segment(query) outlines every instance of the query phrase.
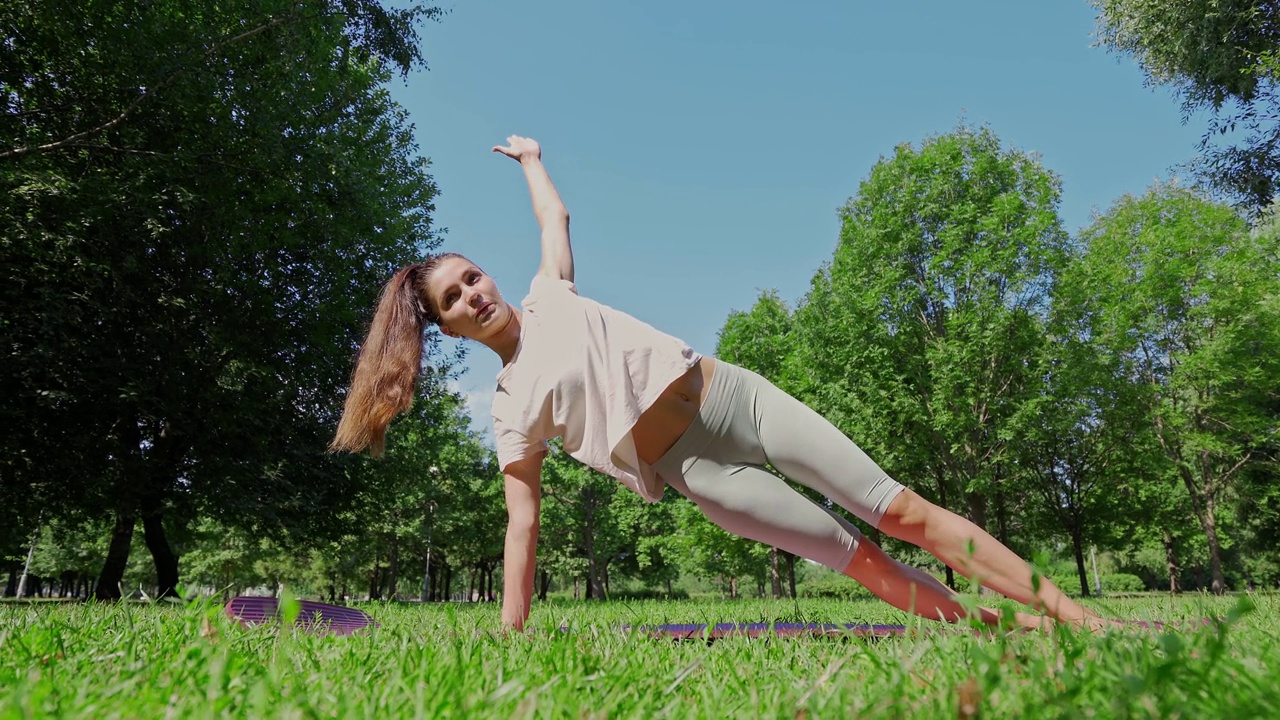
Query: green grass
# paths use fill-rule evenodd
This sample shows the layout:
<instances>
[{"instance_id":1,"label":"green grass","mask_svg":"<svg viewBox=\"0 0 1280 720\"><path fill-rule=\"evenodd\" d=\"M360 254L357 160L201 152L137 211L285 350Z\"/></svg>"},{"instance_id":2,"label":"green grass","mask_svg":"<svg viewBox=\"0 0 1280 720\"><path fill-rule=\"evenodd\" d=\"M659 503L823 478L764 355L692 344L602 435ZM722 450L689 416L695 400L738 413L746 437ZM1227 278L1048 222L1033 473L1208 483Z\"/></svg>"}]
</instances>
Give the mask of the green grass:
<instances>
[{"instance_id":1,"label":"green grass","mask_svg":"<svg viewBox=\"0 0 1280 720\"><path fill-rule=\"evenodd\" d=\"M710 643L655 640L621 633L621 624L667 622L906 622L905 615L874 601L693 601L596 604L550 603L535 606L530 635L504 638L487 632L497 621L497 606L368 605L382 627L368 636L340 638L240 628L228 622L218 606L0 604L0 718L411 717L519 718L784 717L1084 717L1235 718L1280 717L1280 597L1260 596L1241 614L1235 598L1157 597L1095 602L1113 617L1182 620L1215 615L1234 617L1225 628L1183 633L1136 632L1098 636L1058 631L1052 634L984 637L954 627L908 639L727 639Z\"/></svg>"}]
</instances>

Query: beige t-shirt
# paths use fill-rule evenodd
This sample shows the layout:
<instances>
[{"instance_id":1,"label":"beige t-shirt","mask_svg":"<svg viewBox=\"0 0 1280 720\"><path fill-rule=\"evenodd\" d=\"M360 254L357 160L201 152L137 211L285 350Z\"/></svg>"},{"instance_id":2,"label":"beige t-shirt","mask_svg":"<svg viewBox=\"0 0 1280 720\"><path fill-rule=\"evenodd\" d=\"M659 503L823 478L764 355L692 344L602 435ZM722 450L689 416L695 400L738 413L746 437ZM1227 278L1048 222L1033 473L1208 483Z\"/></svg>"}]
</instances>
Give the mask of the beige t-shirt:
<instances>
[{"instance_id":1,"label":"beige t-shirt","mask_svg":"<svg viewBox=\"0 0 1280 720\"><path fill-rule=\"evenodd\" d=\"M702 357L683 342L627 314L578 295L573 282L536 275L525 298L520 339L514 359L499 372L492 410L496 448L500 467L547 451L547 440L562 436L565 451L572 457L601 472L607 473L651 502L661 499L665 483L636 453L630 430L643 412L650 407L664 389L695 365Z\"/></svg>"}]
</instances>

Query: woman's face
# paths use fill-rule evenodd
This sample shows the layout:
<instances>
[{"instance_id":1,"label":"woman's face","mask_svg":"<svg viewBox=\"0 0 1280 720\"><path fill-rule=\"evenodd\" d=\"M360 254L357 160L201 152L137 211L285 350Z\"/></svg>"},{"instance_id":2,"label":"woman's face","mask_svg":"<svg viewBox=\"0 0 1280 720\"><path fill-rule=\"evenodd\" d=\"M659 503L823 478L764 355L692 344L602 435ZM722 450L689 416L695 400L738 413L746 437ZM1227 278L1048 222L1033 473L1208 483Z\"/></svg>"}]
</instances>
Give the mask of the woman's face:
<instances>
[{"instance_id":1,"label":"woman's face","mask_svg":"<svg viewBox=\"0 0 1280 720\"><path fill-rule=\"evenodd\" d=\"M501 330L511 319L512 308L505 302L492 279L466 258L451 257L441 260L428 279L427 288L429 299L440 320L441 331L448 336L480 340Z\"/></svg>"}]
</instances>

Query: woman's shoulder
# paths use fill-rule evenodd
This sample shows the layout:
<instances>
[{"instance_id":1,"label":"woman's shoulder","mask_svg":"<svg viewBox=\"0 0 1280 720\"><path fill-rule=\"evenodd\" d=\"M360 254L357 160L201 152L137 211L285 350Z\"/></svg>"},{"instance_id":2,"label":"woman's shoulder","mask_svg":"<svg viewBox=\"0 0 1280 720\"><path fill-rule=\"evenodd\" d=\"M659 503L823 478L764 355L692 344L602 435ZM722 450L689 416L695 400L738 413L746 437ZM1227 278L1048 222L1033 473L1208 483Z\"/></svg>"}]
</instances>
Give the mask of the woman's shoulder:
<instances>
[{"instance_id":1,"label":"woman's shoulder","mask_svg":"<svg viewBox=\"0 0 1280 720\"><path fill-rule=\"evenodd\" d=\"M536 306L539 302L552 301L569 297L579 298L577 285L573 281L541 274L537 274L531 281L529 291L521 303L527 310L532 306Z\"/></svg>"}]
</instances>

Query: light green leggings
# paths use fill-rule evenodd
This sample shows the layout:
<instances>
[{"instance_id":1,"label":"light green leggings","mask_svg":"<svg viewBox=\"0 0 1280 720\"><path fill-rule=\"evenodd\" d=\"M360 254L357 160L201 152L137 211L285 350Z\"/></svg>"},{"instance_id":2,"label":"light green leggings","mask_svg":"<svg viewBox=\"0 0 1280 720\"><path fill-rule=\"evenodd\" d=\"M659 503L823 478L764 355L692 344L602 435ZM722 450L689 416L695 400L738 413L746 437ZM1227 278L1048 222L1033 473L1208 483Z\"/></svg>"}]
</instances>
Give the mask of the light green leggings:
<instances>
[{"instance_id":1,"label":"light green leggings","mask_svg":"<svg viewBox=\"0 0 1280 720\"><path fill-rule=\"evenodd\" d=\"M904 486L891 478L854 443L819 414L754 373L718 359L709 392L696 420L654 467L667 483L696 504L712 522L733 534L774 546L842 572L853 558L861 533L852 523L800 494L765 467L766 463L793 481L819 492L876 528L888 507Z\"/></svg>"}]
</instances>

